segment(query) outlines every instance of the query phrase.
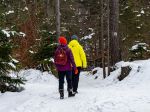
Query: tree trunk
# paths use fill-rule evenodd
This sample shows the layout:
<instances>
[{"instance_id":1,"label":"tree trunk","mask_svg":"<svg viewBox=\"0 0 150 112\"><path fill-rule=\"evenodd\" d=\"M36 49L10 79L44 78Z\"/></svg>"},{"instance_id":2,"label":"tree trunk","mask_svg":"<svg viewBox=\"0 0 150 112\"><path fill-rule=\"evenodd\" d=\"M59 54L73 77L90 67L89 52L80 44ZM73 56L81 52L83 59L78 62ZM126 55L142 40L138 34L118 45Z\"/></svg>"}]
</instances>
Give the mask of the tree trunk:
<instances>
[{"instance_id":1,"label":"tree trunk","mask_svg":"<svg viewBox=\"0 0 150 112\"><path fill-rule=\"evenodd\" d=\"M106 78L106 74L105 63L105 47L104 34L104 20L103 7L103 0L101 0L101 48L102 58L102 62L103 74L103 78Z\"/></svg>"},{"instance_id":2,"label":"tree trunk","mask_svg":"<svg viewBox=\"0 0 150 112\"><path fill-rule=\"evenodd\" d=\"M58 39L60 35L60 1L58 0L56 0L56 33Z\"/></svg>"},{"instance_id":3,"label":"tree trunk","mask_svg":"<svg viewBox=\"0 0 150 112\"><path fill-rule=\"evenodd\" d=\"M107 16L108 14L107 21L107 26L108 24L107 31L107 37L108 35L107 40L107 61L108 73L108 77L110 74L110 25L109 27L110 23L110 18L109 20L110 16L110 12L109 1L111 0L107 0L107 5L108 3L107 8Z\"/></svg>"},{"instance_id":4,"label":"tree trunk","mask_svg":"<svg viewBox=\"0 0 150 112\"><path fill-rule=\"evenodd\" d=\"M111 40L110 46L111 50L110 48L111 53L110 51L111 57L111 64L112 66L116 64L114 63L116 63L121 60L121 56L120 47L119 43L120 41L118 33L118 29L119 17L119 0L110 0L110 42Z\"/></svg>"}]
</instances>

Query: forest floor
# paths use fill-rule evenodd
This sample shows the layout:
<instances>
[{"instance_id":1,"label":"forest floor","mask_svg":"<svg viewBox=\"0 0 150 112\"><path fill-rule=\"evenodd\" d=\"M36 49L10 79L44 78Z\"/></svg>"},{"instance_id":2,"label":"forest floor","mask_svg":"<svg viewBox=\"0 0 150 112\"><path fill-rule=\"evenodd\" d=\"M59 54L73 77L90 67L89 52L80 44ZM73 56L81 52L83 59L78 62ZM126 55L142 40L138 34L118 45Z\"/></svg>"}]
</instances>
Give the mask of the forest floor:
<instances>
[{"instance_id":1,"label":"forest floor","mask_svg":"<svg viewBox=\"0 0 150 112\"><path fill-rule=\"evenodd\" d=\"M12 92L0 93L0 112L150 112L150 60L142 60L144 61L128 62L121 62L117 64L118 68L116 71L112 72L110 76L105 79L102 78L102 72L101 68L95 68L98 69L97 74L91 76L89 72L82 72L80 75L80 80L78 94L74 97L69 98L66 89L66 82L65 85L65 98L62 100L59 99L58 86L58 80L52 75L45 72L43 73L37 70L32 69L20 71L20 75L25 76L28 81L24 86L25 90L19 93ZM128 76L122 81L118 81L117 78L120 72L120 67L128 65L133 69ZM99 77L96 80L95 77Z\"/></svg>"}]
</instances>

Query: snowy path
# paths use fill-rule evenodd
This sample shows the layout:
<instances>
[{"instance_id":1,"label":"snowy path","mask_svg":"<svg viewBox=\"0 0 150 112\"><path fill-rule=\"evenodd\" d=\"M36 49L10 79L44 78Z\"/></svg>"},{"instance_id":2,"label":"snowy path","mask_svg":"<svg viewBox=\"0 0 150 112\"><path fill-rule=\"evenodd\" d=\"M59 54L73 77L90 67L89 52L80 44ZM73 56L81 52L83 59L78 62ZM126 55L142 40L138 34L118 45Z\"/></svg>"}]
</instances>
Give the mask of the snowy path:
<instances>
[{"instance_id":1,"label":"snowy path","mask_svg":"<svg viewBox=\"0 0 150 112\"><path fill-rule=\"evenodd\" d=\"M150 77L149 73L150 73L149 67L150 65L150 60L148 60L149 63L145 63L143 62L142 66L141 71L136 74L138 75L134 75L128 78L121 82L114 83L110 85L108 82L111 82L111 80L94 80L94 76L88 76L84 75L87 73L82 73L81 75L79 89L79 95L78 93L75 97L69 98L67 96L67 91L65 91L65 99L61 100L59 98L58 89L57 91L58 85L57 79L53 78L45 82L35 81L26 84L25 86L26 90L20 93L10 93L0 94L0 112L150 112Z\"/></svg>"}]
</instances>

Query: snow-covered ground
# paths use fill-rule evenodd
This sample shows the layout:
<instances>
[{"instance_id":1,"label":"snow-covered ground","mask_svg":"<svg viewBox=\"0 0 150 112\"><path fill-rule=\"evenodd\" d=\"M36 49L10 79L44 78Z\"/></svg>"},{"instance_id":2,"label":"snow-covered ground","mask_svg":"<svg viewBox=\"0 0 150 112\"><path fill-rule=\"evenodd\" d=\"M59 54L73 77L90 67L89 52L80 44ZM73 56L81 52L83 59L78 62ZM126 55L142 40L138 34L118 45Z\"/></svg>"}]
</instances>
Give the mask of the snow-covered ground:
<instances>
[{"instance_id":1,"label":"snow-covered ground","mask_svg":"<svg viewBox=\"0 0 150 112\"><path fill-rule=\"evenodd\" d=\"M117 64L118 69L111 74L111 75L104 80L102 78L102 70L99 68L96 69L100 70L95 75L91 75L87 72L82 72L81 74L79 88L79 93L75 97L67 98L66 83L65 84L65 99L61 100L59 99L58 86L58 80L53 76L45 72L45 73L31 69L25 71L21 71L20 74L28 79L28 81L25 86L25 90L19 93L13 93L9 92L2 94L0 92L0 112L150 112L150 60L146 60L144 61L138 61L130 63L128 62L121 62ZM121 66L129 65L132 69L128 77L127 77L122 81L118 82L117 77L119 75ZM95 80L96 75L97 76L99 77Z\"/></svg>"}]
</instances>

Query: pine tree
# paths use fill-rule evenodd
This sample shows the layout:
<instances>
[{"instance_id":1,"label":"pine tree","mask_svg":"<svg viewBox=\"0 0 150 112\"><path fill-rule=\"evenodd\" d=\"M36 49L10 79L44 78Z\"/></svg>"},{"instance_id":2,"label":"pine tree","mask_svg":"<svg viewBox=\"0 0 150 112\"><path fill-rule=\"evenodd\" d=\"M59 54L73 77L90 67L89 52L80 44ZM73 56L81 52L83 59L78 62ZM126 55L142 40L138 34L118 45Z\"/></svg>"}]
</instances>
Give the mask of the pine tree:
<instances>
[{"instance_id":1,"label":"pine tree","mask_svg":"<svg viewBox=\"0 0 150 112\"><path fill-rule=\"evenodd\" d=\"M133 56L129 56L132 54L131 51L130 47L134 45L138 42L141 43L145 43L150 44L149 34L150 24L149 17L150 19L150 2L147 0L131 0L123 1L125 0L120 0L120 15L119 28L120 35L122 39L122 53L123 59L128 59L132 57ZM148 56L147 57L148 59Z\"/></svg>"},{"instance_id":2,"label":"pine tree","mask_svg":"<svg viewBox=\"0 0 150 112\"><path fill-rule=\"evenodd\" d=\"M11 70L15 71L13 70L16 70L16 66L13 64L15 63L12 58L11 55L11 53L13 46L11 42L10 37L14 34L14 30L13 32L7 31L3 29L0 28L0 91L2 92L9 91L16 92L14 91L19 91L19 88L17 88L21 85L19 84L24 84L23 79L18 77L16 78L12 78L14 77L9 76L9 71Z\"/></svg>"},{"instance_id":3,"label":"pine tree","mask_svg":"<svg viewBox=\"0 0 150 112\"><path fill-rule=\"evenodd\" d=\"M129 49L130 53L130 60L132 61L138 59L145 59L149 53L149 45L145 43L138 43L140 42L136 43L137 44L131 47L133 48Z\"/></svg>"},{"instance_id":4,"label":"pine tree","mask_svg":"<svg viewBox=\"0 0 150 112\"><path fill-rule=\"evenodd\" d=\"M58 44L54 42L56 41L56 36L57 35L55 35L51 32L49 32L45 30L43 31L41 31L40 34L42 37L40 45L38 48L37 52L33 54L33 60L37 61L39 69L42 71L50 71L54 73L54 75L56 71L54 66L53 59L54 53Z\"/></svg>"},{"instance_id":5,"label":"pine tree","mask_svg":"<svg viewBox=\"0 0 150 112\"><path fill-rule=\"evenodd\" d=\"M13 77L9 76L9 74L10 70L14 70L13 71L17 69L15 65L16 62L15 61L12 57L11 55L13 46L14 46L13 44L12 37L16 35L20 36L22 34L15 32L17 31L10 31L10 28L17 28L13 25L13 21L9 22L7 22L11 20L8 20L14 17L14 9L13 11L9 5L8 9L5 7L11 2L6 0L7 1L2 1L0 5L0 37L0 90L1 92L10 91L14 92L16 91L20 91L20 84L24 84L24 80L22 78L18 77Z\"/></svg>"}]
</instances>

